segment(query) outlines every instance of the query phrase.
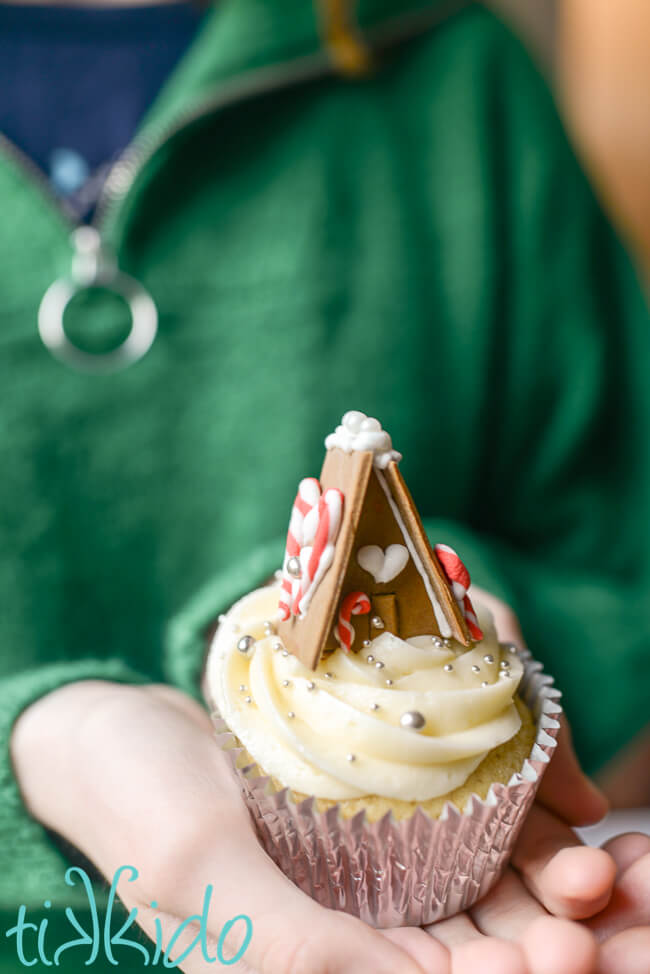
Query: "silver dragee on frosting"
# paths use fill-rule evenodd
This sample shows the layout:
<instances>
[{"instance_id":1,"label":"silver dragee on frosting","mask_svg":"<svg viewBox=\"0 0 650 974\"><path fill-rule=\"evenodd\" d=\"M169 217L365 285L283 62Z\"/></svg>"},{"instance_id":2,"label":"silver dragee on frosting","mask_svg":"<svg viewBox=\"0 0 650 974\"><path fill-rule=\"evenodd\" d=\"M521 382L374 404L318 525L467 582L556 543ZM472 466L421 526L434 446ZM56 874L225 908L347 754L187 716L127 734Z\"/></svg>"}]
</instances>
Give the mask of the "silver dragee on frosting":
<instances>
[{"instance_id":1,"label":"silver dragee on frosting","mask_svg":"<svg viewBox=\"0 0 650 974\"><path fill-rule=\"evenodd\" d=\"M391 437L382 427L380 422L360 411L353 410L345 413L340 424L333 433L326 436L325 445L327 449L337 447L347 453L355 451L366 451L374 453L374 464L382 470L392 461L399 462L402 458L401 454L393 449Z\"/></svg>"},{"instance_id":2,"label":"silver dragee on frosting","mask_svg":"<svg viewBox=\"0 0 650 974\"><path fill-rule=\"evenodd\" d=\"M278 599L277 584L251 592L232 607L217 630L207 664L208 689L223 718L261 768L296 792L337 800L373 795L422 802L461 787L490 750L513 737L520 728L520 718L513 699L524 669L517 656L501 650L490 614L481 606L478 614L485 638L468 650L454 642L421 635L405 641L386 631L378 636L360 653L333 652L312 671L291 654L287 654L277 636L270 634L267 620L272 619ZM420 713L425 720L421 730L400 723L406 713ZM244 633L254 640L246 652L237 648Z\"/></svg>"}]
</instances>

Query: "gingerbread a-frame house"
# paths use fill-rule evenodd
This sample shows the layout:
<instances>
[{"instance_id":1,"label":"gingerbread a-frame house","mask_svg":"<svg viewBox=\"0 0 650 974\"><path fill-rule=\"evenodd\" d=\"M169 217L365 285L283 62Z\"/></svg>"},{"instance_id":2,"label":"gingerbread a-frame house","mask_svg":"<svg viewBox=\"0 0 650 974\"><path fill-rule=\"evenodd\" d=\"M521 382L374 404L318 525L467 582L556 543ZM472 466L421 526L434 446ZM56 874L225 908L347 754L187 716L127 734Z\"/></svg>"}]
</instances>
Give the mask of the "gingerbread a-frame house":
<instances>
[{"instance_id":1,"label":"gingerbread a-frame house","mask_svg":"<svg viewBox=\"0 0 650 974\"><path fill-rule=\"evenodd\" d=\"M335 531L330 530L329 560L304 611L299 611L297 599L276 627L285 646L310 668L314 668L323 654L340 646L358 652L366 641L387 630L404 639L420 635L452 637L464 646L470 646L472 637L459 587L450 580L429 542L412 499L394 459L380 467L373 451L328 449L320 478L322 497L341 494L336 507L341 519ZM292 557L288 546L283 569L287 580L287 564L292 575L301 575L300 557Z\"/></svg>"}]
</instances>

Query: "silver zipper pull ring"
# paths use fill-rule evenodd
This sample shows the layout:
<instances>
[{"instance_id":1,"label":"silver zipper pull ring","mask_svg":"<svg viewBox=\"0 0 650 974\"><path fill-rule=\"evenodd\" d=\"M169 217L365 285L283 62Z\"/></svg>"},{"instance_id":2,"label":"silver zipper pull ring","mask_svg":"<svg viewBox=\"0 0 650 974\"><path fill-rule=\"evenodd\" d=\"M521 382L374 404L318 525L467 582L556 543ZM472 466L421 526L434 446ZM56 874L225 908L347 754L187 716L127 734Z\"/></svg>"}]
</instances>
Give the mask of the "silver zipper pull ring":
<instances>
[{"instance_id":1,"label":"silver zipper pull ring","mask_svg":"<svg viewBox=\"0 0 650 974\"><path fill-rule=\"evenodd\" d=\"M156 305L148 291L135 279L121 271L113 254L104 247L98 231L92 226L81 226L74 231L71 237L74 249L70 275L59 279L52 283L43 296L38 313L38 328L43 343L53 356L79 371L88 372L108 372L120 370L142 358L150 348L156 336L158 321ZM82 291L90 288L103 288L123 298L129 309L131 327L125 339L109 352L97 354L84 350L71 341L64 328L64 314L71 300Z\"/></svg>"}]
</instances>

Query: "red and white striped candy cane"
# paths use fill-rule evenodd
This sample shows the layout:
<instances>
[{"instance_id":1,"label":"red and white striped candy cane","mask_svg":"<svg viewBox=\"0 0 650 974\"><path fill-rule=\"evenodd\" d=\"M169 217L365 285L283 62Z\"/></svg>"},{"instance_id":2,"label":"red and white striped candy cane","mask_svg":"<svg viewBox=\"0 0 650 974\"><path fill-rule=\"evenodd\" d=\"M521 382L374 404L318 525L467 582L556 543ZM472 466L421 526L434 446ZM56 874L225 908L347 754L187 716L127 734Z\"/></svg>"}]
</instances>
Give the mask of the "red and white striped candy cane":
<instances>
[{"instance_id":1,"label":"red and white striped candy cane","mask_svg":"<svg viewBox=\"0 0 650 974\"><path fill-rule=\"evenodd\" d=\"M289 573L287 569L287 565L290 558L295 557L299 559L303 541L304 518L319 503L321 492L320 484L316 478L304 478L300 483L292 509L286 544L282 573L281 593L278 608L278 616L283 621L289 618L291 611L291 607L300 589L300 580Z\"/></svg>"},{"instance_id":2,"label":"red and white striped candy cane","mask_svg":"<svg viewBox=\"0 0 650 974\"><path fill-rule=\"evenodd\" d=\"M478 624L478 620L471 601L467 593L470 585L470 576L466 567L454 549L447 545L437 544L434 549L436 555L450 584L454 596L462 611L472 638L478 640L483 639L483 633Z\"/></svg>"},{"instance_id":3,"label":"red and white striped candy cane","mask_svg":"<svg viewBox=\"0 0 650 974\"><path fill-rule=\"evenodd\" d=\"M354 629L350 621L352 615L358 615L369 614L371 607L370 599L365 593L358 591L352 591L342 601L335 632L335 636L342 649L349 652L355 637Z\"/></svg>"},{"instance_id":4,"label":"red and white striped candy cane","mask_svg":"<svg viewBox=\"0 0 650 974\"><path fill-rule=\"evenodd\" d=\"M334 546L342 518L344 495L338 488L328 488L319 500L317 512L312 511L305 520L304 527L303 547L300 556L302 573L298 595L294 601L293 612L302 615L306 612L312 597L321 579L331 564L334 554Z\"/></svg>"}]
</instances>

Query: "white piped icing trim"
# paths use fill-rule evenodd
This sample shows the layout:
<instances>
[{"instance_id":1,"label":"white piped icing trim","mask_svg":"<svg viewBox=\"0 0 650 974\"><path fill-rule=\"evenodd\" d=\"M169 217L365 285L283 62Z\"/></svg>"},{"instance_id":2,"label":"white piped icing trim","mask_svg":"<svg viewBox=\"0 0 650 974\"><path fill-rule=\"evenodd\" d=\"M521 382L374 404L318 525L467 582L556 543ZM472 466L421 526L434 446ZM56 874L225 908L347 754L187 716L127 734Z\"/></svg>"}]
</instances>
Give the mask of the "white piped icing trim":
<instances>
[{"instance_id":1,"label":"white piped icing trim","mask_svg":"<svg viewBox=\"0 0 650 974\"><path fill-rule=\"evenodd\" d=\"M395 519L399 526L407 548L418 572L421 577L432 606L440 632L443 637L448 638L452 635L451 629L433 590L430 579L427 574L410 535L404 522L398 507L393 497L383 474L378 468L375 472L378 480L385 494Z\"/></svg>"},{"instance_id":2,"label":"white piped icing trim","mask_svg":"<svg viewBox=\"0 0 650 974\"><path fill-rule=\"evenodd\" d=\"M378 469L383 469L392 461L398 462L402 459L402 455L393 449L390 435L383 429L379 421L359 411L352 410L345 413L340 424L333 433L328 435L325 441L325 445L328 450L336 447L347 453L355 451L364 452L368 451L374 453L374 464Z\"/></svg>"}]
</instances>

